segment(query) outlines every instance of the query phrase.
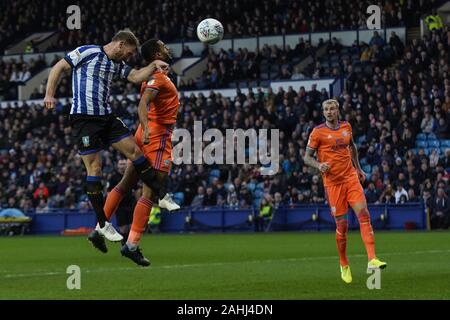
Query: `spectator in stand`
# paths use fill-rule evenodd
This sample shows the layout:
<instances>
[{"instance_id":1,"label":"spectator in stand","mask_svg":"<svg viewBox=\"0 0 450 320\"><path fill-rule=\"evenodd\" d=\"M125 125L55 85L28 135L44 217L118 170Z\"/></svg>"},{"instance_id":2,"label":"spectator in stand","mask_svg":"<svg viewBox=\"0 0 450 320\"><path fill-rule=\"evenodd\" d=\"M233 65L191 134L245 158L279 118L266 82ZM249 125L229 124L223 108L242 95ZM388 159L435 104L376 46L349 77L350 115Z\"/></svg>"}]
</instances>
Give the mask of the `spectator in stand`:
<instances>
[{"instance_id":1,"label":"spectator in stand","mask_svg":"<svg viewBox=\"0 0 450 320\"><path fill-rule=\"evenodd\" d=\"M395 32L396 31L392 31L389 40L389 44L394 50L396 57L400 57L403 52L404 48L404 44Z\"/></svg>"},{"instance_id":2,"label":"spectator in stand","mask_svg":"<svg viewBox=\"0 0 450 320\"><path fill-rule=\"evenodd\" d=\"M305 78L305 77L304 73L303 75L299 66L296 66L294 69L294 71L291 77L291 80L301 80Z\"/></svg>"},{"instance_id":3,"label":"spectator in stand","mask_svg":"<svg viewBox=\"0 0 450 320\"><path fill-rule=\"evenodd\" d=\"M41 201L41 200L45 201L48 199L49 195L49 191L48 189L42 181L39 185L39 187L34 191L33 196L34 201Z\"/></svg>"},{"instance_id":4,"label":"spectator in stand","mask_svg":"<svg viewBox=\"0 0 450 320\"><path fill-rule=\"evenodd\" d=\"M410 188L408 191L408 202L412 202L417 203L415 202L420 202L420 200L418 196L416 196L416 194L414 190L414 188Z\"/></svg>"},{"instance_id":5,"label":"spectator in stand","mask_svg":"<svg viewBox=\"0 0 450 320\"><path fill-rule=\"evenodd\" d=\"M437 164L438 166L439 158L439 153L438 149L432 149L431 153L429 157L429 167L432 168L436 168Z\"/></svg>"},{"instance_id":6,"label":"spectator in stand","mask_svg":"<svg viewBox=\"0 0 450 320\"><path fill-rule=\"evenodd\" d=\"M447 139L450 137L449 132L449 128L448 123L445 118L441 117L438 122L435 131L436 135L438 139ZM449 112L450 112L450 111L446 111Z\"/></svg>"},{"instance_id":7,"label":"spectator in stand","mask_svg":"<svg viewBox=\"0 0 450 320\"><path fill-rule=\"evenodd\" d=\"M395 198L395 203L398 204L400 203L401 199L402 195L403 196L407 199L403 203L407 201L408 199L408 193L403 186L399 182L396 187Z\"/></svg>"},{"instance_id":8,"label":"spectator in stand","mask_svg":"<svg viewBox=\"0 0 450 320\"><path fill-rule=\"evenodd\" d=\"M334 36L331 41L327 46L327 49L328 55L339 54L342 48L342 46L337 40Z\"/></svg>"},{"instance_id":9,"label":"spectator in stand","mask_svg":"<svg viewBox=\"0 0 450 320\"><path fill-rule=\"evenodd\" d=\"M252 196L247 187L247 184L245 183L244 182L241 186L239 193L239 204L241 208L248 208L253 204L252 197Z\"/></svg>"},{"instance_id":10,"label":"spectator in stand","mask_svg":"<svg viewBox=\"0 0 450 320\"><path fill-rule=\"evenodd\" d=\"M400 198L398 203L395 204L406 204L408 201L408 199L406 195L402 194L400 197Z\"/></svg>"},{"instance_id":11,"label":"spectator in stand","mask_svg":"<svg viewBox=\"0 0 450 320\"><path fill-rule=\"evenodd\" d=\"M423 133L431 133L434 131L435 127L435 120L434 118L429 111L426 111L423 119L420 126Z\"/></svg>"},{"instance_id":12,"label":"spectator in stand","mask_svg":"<svg viewBox=\"0 0 450 320\"><path fill-rule=\"evenodd\" d=\"M281 72L280 79L290 79L292 75L291 74L287 68L282 68Z\"/></svg>"},{"instance_id":13,"label":"spectator in stand","mask_svg":"<svg viewBox=\"0 0 450 320\"><path fill-rule=\"evenodd\" d=\"M378 31L374 31L373 35L369 43L370 48L371 47L375 46L379 48L380 47L384 46L385 42L383 38L379 35Z\"/></svg>"},{"instance_id":14,"label":"spectator in stand","mask_svg":"<svg viewBox=\"0 0 450 320\"><path fill-rule=\"evenodd\" d=\"M360 61L363 63L371 61L371 60L373 56L373 51L370 46L365 45L363 48L360 58Z\"/></svg>"},{"instance_id":15,"label":"spectator in stand","mask_svg":"<svg viewBox=\"0 0 450 320\"><path fill-rule=\"evenodd\" d=\"M203 202L203 206L208 207L217 205L217 195L214 191L212 187L208 187L206 190L206 194L204 195Z\"/></svg>"},{"instance_id":16,"label":"spectator in stand","mask_svg":"<svg viewBox=\"0 0 450 320\"><path fill-rule=\"evenodd\" d=\"M395 195L391 184L388 184L382 193L377 204L394 204L395 202Z\"/></svg>"},{"instance_id":17,"label":"spectator in stand","mask_svg":"<svg viewBox=\"0 0 450 320\"><path fill-rule=\"evenodd\" d=\"M195 196L190 204L192 207L197 208L203 206L203 204L205 197L205 193L204 188L203 186L199 186L197 191L197 195Z\"/></svg>"},{"instance_id":18,"label":"spectator in stand","mask_svg":"<svg viewBox=\"0 0 450 320\"><path fill-rule=\"evenodd\" d=\"M340 100L342 120L347 119L354 127L354 138L359 146L360 156L370 167L369 189L372 182L377 194L390 189L389 185L402 184L408 192L408 201L433 199L437 189L442 188L448 195L449 185L450 150L426 156L430 149L415 150L416 135L422 132L421 125L426 113L435 119L436 126L431 132L437 133L442 118L448 124L450 103L447 53L450 45L444 40L445 30L439 35L408 43L396 63L387 67L367 62L372 68L371 73L354 72L353 86L344 89L336 99ZM219 183L235 185L236 196L227 194L227 205L233 204L237 209L242 185L246 183L254 206L259 207L262 193L277 199L277 205L295 205L299 203L321 203L325 201L323 191L316 186L320 176L304 167L300 159L312 128L323 121L319 106L327 94L316 89L297 88L273 90L252 88L251 92L245 95L238 89L233 97L224 97L217 91L204 95L180 95L180 115L176 126L192 131L194 121L202 119L204 129L215 128L222 131L235 128L280 128L280 156L282 165L277 175L262 178L258 166L249 166L244 171L235 166L219 165L220 174L219 181L209 179L210 169L199 165L174 165L169 182L174 191L184 193L185 205L202 206L203 198L196 191L210 187L219 190ZM64 104L61 109L51 111L43 110L42 105L25 101L20 113L15 105L10 104L0 110L0 176L0 204L5 205L25 206L42 181L51 193L44 207L64 206L68 197L70 206L87 210L85 199L80 197L85 172L75 149L71 148L71 129L63 112L71 106ZM277 64L284 56L269 46L265 51L251 52L245 49L220 52L211 57L211 71L216 68L219 81L234 81L228 75L234 61L257 61L261 59L273 59ZM113 111L119 113L131 130L136 129L136 105L128 98L113 98L111 104ZM103 153L105 172L112 169L111 161L117 154L111 149ZM65 175L68 186L64 194L57 195L58 176ZM377 200L390 203L395 202L395 192L384 192ZM115 93L129 93L136 89L117 85ZM424 65L421 71L414 66L414 59L424 57ZM244 62L241 67L244 80L248 80L248 72ZM8 67L7 74L0 72L8 80L13 67ZM359 47L348 48L360 55ZM224 200L217 196L216 203L222 204ZM223 69L227 71L228 78L222 77ZM203 83L191 81L200 88ZM32 204L33 208L39 206L38 202ZM21 69L22 61L16 65Z\"/></svg>"},{"instance_id":19,"label":"spectator in stand","mask_svg":"<svg viewBox=\"0 0 450 320\"><path fill-rule=\"evenodd\" d=\"M431 227L434 229L448 229L450 225L450 205L448 197L443 189L439 188L437 191L436 197L434 198L433 203L431 207L431 213L430 217L431 223Z\"/></svg>"},{"instance_id":20,"label":"spectator in stand","mask_svg":"<svg viewBox=\"0 0 450 320\"><path fill-rule=\"evenodd\" d=\"M277 209L284 205L283 204L282 196L280 192L276 192L274 195L274 197L273 204L274 202L273 208L276 209Z\"/></svg>"},{"instance_id":21,"label":"spectator in stand","mask_svg":"<svg viewBox=\"0 0 450 320\"><path fill-rule=\"evenodd\" d=\"M368 203L375 203L379 200L380 196L381 195L379 190L375 188L375 184L372 182L370 182L367 189L366 190L365 195Z\"/></svg>"}]
</instances>

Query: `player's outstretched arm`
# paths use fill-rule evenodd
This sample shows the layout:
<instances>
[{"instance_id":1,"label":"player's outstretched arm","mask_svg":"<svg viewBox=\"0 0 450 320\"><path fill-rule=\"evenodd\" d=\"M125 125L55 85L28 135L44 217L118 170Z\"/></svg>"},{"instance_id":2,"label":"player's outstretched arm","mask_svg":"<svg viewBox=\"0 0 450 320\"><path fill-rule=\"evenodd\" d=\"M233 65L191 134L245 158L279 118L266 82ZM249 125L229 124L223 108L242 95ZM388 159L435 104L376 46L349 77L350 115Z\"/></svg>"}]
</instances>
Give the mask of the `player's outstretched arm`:
<instances>
[{"instance_id":1,"label":"player's outstretched arm","mask_svg":"<svg viewBox=\"0 0 450 320\"><path fill-rule=\"evenodd\" d=\"M319 170L323 173L329 170L330 166L327 162L321 163L319 162L314 158L316 150L309 147L307 147L306 150L305 155L303 159L305 164Z\"/></svg>"},{"instance_id":2,"label":"player's outstretched arm","mask_svg":"<svg viewBox=\"0 0 450 320\"><path fill-rule=\"evenodd\" d=\"M362 182L366 179L365 174L360 165L359 160L358 152L357 147L352 137L351 141L350 142L350 146L352 161L354 165L357 170L360 181Z\"/></svg>"},{"instance_id":3,"label":"player's outstretched arm","mask_svg":"<svg viewBox=\"0 0 450 320\"><path fill-rule=\"evenodd\" d=\"M65 59L61 59L59 62L54 65L50 72L47 82L46 90L46 94L44 100L44 104L46 108L51 109L55 107L56 100L54 98L58 82L60 78L62 73L71 69L70 65Z\"/></svg>"},{"instance_id":4,"label":"player's outstretched arm","mask_svg":"<svg viewBox=\"0 0 450 320\"><path fill-rule=\"evenodd\" d=\"M150 131L148 124L148 110L150 102L154 100L155 99L158 92L159 91L147 88L142 95L142 96L139 103L138 111L139 121L142 128L144 132L143 135L143 143L148 145L149 141Z\"/></svg>"},{"instance_id":5,"label":"player's outstretched arm","mask_svg":"<svg viewBox=\"0 0 450 320\"><path fill-rule=\"evenodd\" d=\"M154 60L154 61L145 67L142 68L138 70L139 69L132 69L129 74L127 78L127 80L133 83L138 84L142 83L143 81L147 81L152 74L158 69L164 69L168 68L169 65L165 62L160 60Z\"/></svg>"}]
</instances>

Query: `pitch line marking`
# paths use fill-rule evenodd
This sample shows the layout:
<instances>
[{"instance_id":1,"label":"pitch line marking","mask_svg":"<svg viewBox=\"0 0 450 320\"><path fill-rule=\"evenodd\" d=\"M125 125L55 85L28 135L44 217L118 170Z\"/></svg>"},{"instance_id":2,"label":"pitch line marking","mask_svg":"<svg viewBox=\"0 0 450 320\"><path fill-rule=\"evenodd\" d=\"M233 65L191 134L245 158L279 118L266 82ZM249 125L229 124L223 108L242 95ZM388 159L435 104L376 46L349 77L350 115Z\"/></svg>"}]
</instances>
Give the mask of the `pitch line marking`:
<instances>
[{"instance_id":1,"label":"pitch line marking","mask_svg":"<svg viewBox=\"0 0 450 320\"><path fill-rule=\"evenodd\" d=\"M290 262L309 261L320 260L337 259L337 255L312 257L277 259L241 261L231 262L218 262L208 263L192 264L170 265L155 266L148 269L146 269L135 267L102 268L100 268L83 270L83 273L115 272L120 271L137 270L168 269L187 268L204 267L219 266L239 264L244 264L284 262ZM67 273L57 271L55 272L45 272L23 273L22 274L12 273L0 276L0 278L9 279L14 278L37 277L47 276L64 275ZM450 250L423 250L425 251L403 252L398 252L384 253L383 256L394 255L412 255L442 253L450 253ZM365 254L357 254L355 255L349 255L349 258L367 257ZM3 270L1 272L8 272Z\"/></svg>"}]
</instances>

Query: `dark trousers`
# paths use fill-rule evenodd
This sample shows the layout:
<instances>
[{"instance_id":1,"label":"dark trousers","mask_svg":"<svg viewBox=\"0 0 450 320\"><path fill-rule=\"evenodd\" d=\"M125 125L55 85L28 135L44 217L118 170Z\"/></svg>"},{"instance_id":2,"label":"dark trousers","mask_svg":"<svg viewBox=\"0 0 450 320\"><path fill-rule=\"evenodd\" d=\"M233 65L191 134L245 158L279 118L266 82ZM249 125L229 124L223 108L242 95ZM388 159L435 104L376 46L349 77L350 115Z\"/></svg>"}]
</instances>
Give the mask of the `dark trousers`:
<instances>
[{"instance_id":1,"label":"dark trousers","mask_svg":"<svg viewBox=\"0 0 450 320\"><path fill-rule=\"evenodd\" d=\"M256 216L255 219L255 232L262 232L266 231L266 229L271 219L268 217Z\"/></svg>"},{"instance_id":2,"label":"dark trousers","mask_svg":"<svg viewBox=\"0 0 450 320\"><path fill-rule=\"evenodd\" d=\"M434 229L448 229L450 224L449 217L449 216L444 214L444 215L439 216L434 213L435 214L432 214L430 218L431 228Z\"/></svg>"}]
</instances>

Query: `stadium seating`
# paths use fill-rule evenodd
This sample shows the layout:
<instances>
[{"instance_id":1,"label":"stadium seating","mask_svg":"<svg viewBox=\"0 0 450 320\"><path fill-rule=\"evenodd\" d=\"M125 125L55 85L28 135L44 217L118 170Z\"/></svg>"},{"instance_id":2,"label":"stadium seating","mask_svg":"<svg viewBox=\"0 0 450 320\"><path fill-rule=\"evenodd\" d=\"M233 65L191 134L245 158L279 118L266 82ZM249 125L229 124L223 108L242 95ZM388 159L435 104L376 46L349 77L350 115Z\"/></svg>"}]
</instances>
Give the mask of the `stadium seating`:
<instances>
[{"instance_id":1,"label":"stadium seating","mask_svg":"<svg viewBox=\"0 0 450 320\"><path fill-rule=\"evenodd\" d=\"M439 148L440 146L440 142L437 140L428 140L428 147L431 148L431 147L434 148Z\"/></svg>"},{"instance_id":2,"label":"stadium seating","mask_svg":"<svg viewBox=\"0 0 450 320\"><path fill-rule=\"evenodd\" d=\"M184 193L182 192L177 192L173 194L173 200L178 204L181 206L184 204Z\"/></svg>"},{"instance_id":3,"label":"stadium seating","mask_svg":"<svg viewBox=\"0 0 450 320\"><path fill-rule=\"evenodd\" d=\"M430 140L436 140L437 138L435 134L433 133L428 133L427 135L427 139Z\"/></svg>"},{"instance_id":4,"label":"stadium seating","mask_svg":"<svg viewBox=\"0 0 450 320\"><path fill-rule=\"evenodd\" d=\"M416 141L416 146L419 148L427 148L428 146L428 142L426 141L425 141L420 140Z\"/></svg>"},{"instance_id":5,"label":"stadium seating","mask_svg":"<svg viewBox=\"0 0 450 320\"><path fill-rule=\"evenodd\" d=\"M57 41L49 49L53 51L72 48L82 43L92 43L103 38L105 30L110 35L112 25L105 21L103 17L110 17L109 21L121 21L114 24L114 28L130 27L140 38L149 38L156 37L166 41L192 40L196 37L194 28L200 16L205 17L207 11L221 22L226 30L225 37L244 37L270 35L284 33L289 34L307 31L343 30L354 29L367 18L360 8L366 8L373 3L368 0L364 0L357 6L350 0L335 1L324 4L291 0L271 3L268 7L264 1L250 0L240 3L236 9L229 0L219 0L206 6L203 2L193 2L186 6L180 6L177 0L157 0L150 2L142 2L139 6L130 1L123 1L119 6L111 6L108 0L95 1L81 0L76 3L85 10L89 23L99 28L90 28L86 33L72 33L64 28L57 35ZM31 4L23 0L13 5L5 5L2 13L5 18L5 29L0 31L0 53L12 44L24 38L30 32L55 31L56 26L65 25L67 17L62 13L72 2L66 0L56 2L36 0ZM394 18L387 23L388 27L410 25L422 14L422 3L410 2L407 9L395 2L390 5ZM160 17L171 17L162 19L149 19L144 16L150 12ZM308 25L307 30L300 29L303 18ZM347 14L335 14L341 8L346 8ZM406 18L402 21L397 18L399 12ZM39 50L38 43L33 43L33 50ZM37 13L41 18L45 15L45 19L34 18ZM308 13L299 17L300 11ZM380 5L384 6L386 1L382 0ZM261 15L254 15L257 10ZM267 17L264 21L260 16Z\"/></svg>"},{"instance_id":6,"label":"stadium seating","mask_svg":"<svg viewBox=\"0 0 450 320\"><path fill-rule=\"evenodd\" d=\"M424 141L427 140L427 135L423 133L419 133L418 135L417 133L416 140L420 141Z\"/></svg>"},{"instance_id":7,"label":"stadium seating","mask_svg":"<svg viewBox=\"0 0 450 320\"><path fill-rule=\"evenodd\" d=\"M363 168L368 174L368 179L383 191L387 180L375 173L383 161L387 162L392 172L389 183L398 183L397 169L394 164L396 156L402 158L405 172L409 160L416 165L429 160L418 156L420 148L428 155L435 149L440 151L439 166L428 169L427 175L417 175L417 171L406 177L416 179L421 191L424 187L424 176L432 177L433 186L440 182L435 180L438 170L449 167L449 160L444 153L450 146L450 136L444 133L423 133L420 122L427 107L435 118L437 111L450 123L446 88L443 81L437 79L445 77L444 71L448 66L448 60L436 72L436 77L425 78L429 86L424 92L411 92L414 88L395 78L397 73L410 75L414 79L419 78L420 69L405 61L406 51L400 51L398 57L393 57L388 45L381 47L382 58L375 61L360 61L363 43L343 47L339 53L316 55L318 48L311 48L312 55L325 71L320 76L330 75L336 67L340 76L346 78L347 84L336 97L343 106L341 117L349 120L355 130L360 131L356 138ZM204 130L215 127L222 131L236 127L244 127L247 120L249 128L279 128L284 135L279 154L288 159L294 155L298 169L295 176L290 174L291 163L285 162L276 176L280 181L280 186L274 186L274 176L262 177L259 166L252 166L244 173L224 165L212 169L205 166L206 173L193 166L192 181L186 181L186 165L174 165L171 177L172 193L177 202L189 206L199 186L210 186L217 179L222 179L227 193L232 185L238 194L242 183L246 183L254 205L258 206L264 196L274 197L275 191L280 193L284 204L312 203L311 188L313 177L319 172L309 169L304 171L304 163L301 156L312 128L321 122L320 111L321 102L330 96L319 91L313 92L308 88L301 94L298 87L289 93L284 90L258 91L257 86L281 75L280 69L284 67L292 73L293 62L298 63L307 53L296 53L290 61L273 61L264 56L245 59L238 57L230 59L229 64L237 59L244 70L252 59L259 59L259 76L232 76L223 87L254 87L254 95L251 107L247 107L249 97L244 95L222 98L216 93L202 97L185 97L180 99L180 116L176 126L192 129L193 120L204 120ZM83 210L88 208L87 199L83 194L84 169L71 136L67 117L68 103L53 111L43 110L42 104L25 103L20 112L11 105L0 110L0 207L14 206L46 213L49 209L64 207ZM428 71L433 61L439 61L449 53L448 43L443 40L447 29L438 37L428 37L415 43L407 43L408 49L418 56L426 49L431 58L421 66ZM195 30L178 30L194 17L180 15L180 20L174 28L162 28L158 36L167 42L181 37L186 40L195 38ZM135 102L119 98L112 102L112 108L133 131L136 126ZM283 25L280 13L292 12L283 0L279 7L272 8L274 25L268 26L268 33ZM105 182L114 170L115 160L120 156L109 148L104 154ZM155 24L144 25L137 21L131 27L140 38L153 36L156 32ZM244 37L255 32L250 29L251 21L243 21L243 25L227 36ZM125 83L117 82L111 94L138 93L137 87L126 87ZM16 19L22 27L11 33L17 39L24 35L24 29L33 27L34 21ZM54 49L69 48L85 43L87 34L70 41L66 41ZM339 22L332 19L319 19L316 30L330 30ZM396 118L392 110L399 109L402 98L406 101L407 119ZM203 78L195 82L196 88L210 88L211 82L207 71ZM241 12L251 12L264 6L261 1L250 1ZM437 86L442 108L435 108L436 99L430 99L432 86ZM41 181L48 188L49 196L33 196ZM402 121L407 121L413 138L409 140L403 137ZM285 122L285 100L293 113L292 124ZM89 43L101 43L103 38L94 31L89 37ZM107 11L115 9L104 0L99 0L98 7ZM12 37L1 38L0 50L12 44ZM352 64L354 73L350 74L344 68L344 60ZM67 193L60 192L66 185L58 181L61 176L67 177ZM32 5L45 7L49 1L35 0ZM234 23L231 17L222 20L226 28ZM18 10L6 13L11 20L18 14ZM391 104L386 104L388 91L394 98ZM375 150L375 156L366 154L371 145ZM380 140L382 127L389 135ZM298 33L297 29L288 27L286 33ZM362 116L362 124L355 126L357 116ZM44 23L34 29L37 31L48 28ZM317 195L324 198L324 189L320 187ZM293 194L292 189L299 190L300 200ZM309 69L309 76L315 73L315 64ZM413 119L412 110L418 111L418 119ZM400 141L394 142L393 137L394 130ZM228 110L229 118L224 120L224 110ZM358 94L362 92L362 102L358 104ZM157 9L160 0L151 3ZM448 195L448 180L444 180L445 186ZM376 122L376 128L371 128L370 122ZM414 156L406 154L410 147ZM378 88L374 84L375 78L379 80ZM211 59L216 58L217 53L211 53ZM339 18L344 24L352 22ZM22 2L18 7L27 10ZM411 98L414 94L419 98L415 101ZM372 92L365 92L366 88L372 88ZM415 1L411 3L414 12ZM144 2L144 8L151 6ZM332 11L333 4L326 11ZM107 31L104 37L111 37ZM285 53L279 48L279 55ZM312 112L319 111L319 117ZM207 116L202 118L203 110Z\"/></svg>"}]
</instances>

